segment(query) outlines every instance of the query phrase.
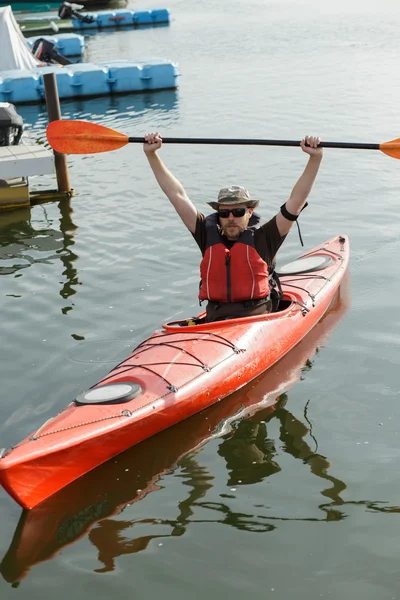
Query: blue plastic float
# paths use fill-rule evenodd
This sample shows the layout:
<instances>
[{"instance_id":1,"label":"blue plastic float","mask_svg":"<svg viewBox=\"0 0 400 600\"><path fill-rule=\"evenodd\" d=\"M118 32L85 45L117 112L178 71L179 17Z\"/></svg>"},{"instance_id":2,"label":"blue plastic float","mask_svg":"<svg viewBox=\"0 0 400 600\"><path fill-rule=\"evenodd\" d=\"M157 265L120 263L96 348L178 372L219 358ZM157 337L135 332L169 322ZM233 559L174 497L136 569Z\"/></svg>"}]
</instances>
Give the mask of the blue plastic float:
<instances>
[{"instance_id":1,"label":"blue plastic float","mask_svg":"<svg viewBox=\"0 0 400 600\"><path fill-rule=\"evenodd\" d=\"M71 27L68 29L79 30L100 30L104 28L135 27L168 24L170 21L170 13L168 9L159 9L136 11L121 9L115 10L104 10L104 11L81 13L93 18L92 22L86 23L76 18L71 19ZM19 25L26 25L32 22L37 26L41 22L47 26L49 22L49 15L43 16L25 17L19 21ZM50 19L62 27L64 22L58 16L54 16ZM28 28L24 33L26 36L29 32Z\"/></svg>"},{"instance_id":2,"label":"blue plastic float","mask_svg":"<svg viewBox=\"0 0 400 600\"><path fill-rule=\"evenodd\" d=\"M151 58L153 59L139 59L135 61L110 61L102 63L80 63L68 65L63 67L56 65L35 68L31 70L14 70L0 72L0 102L9 102L13 104L36 103L42 102L45 98L44 85L42 76L46 73L56 73L58 91L60 99L108 95L133 92L141 92L150 90L173 89L177 88L177 79L179 75L177 65L165 59Z\"/></svg>"},{"instance_id":3,"label":"blue plastic float","mask_svg":"<svg viewBox=\"0 0 400 600\"><path fill-rule=\"evenodd\" d=\"M83 53L85 45L84 38L82 35L73 33L61 33L61 34L37 36L28 38L25 39L32 50L35 41L42 38L47 40L54 44L58 52L62 55L67 57L72 56L81 56Z\"/></svg>"},{"instance_id":4,"label":"blue plastic float","mask_svg":"<svg viewBox=\"0 0 400 600\"><path fill-rule=\"evenodd\" d=\"M93 18L92 23L87 23L75 18L72 19L72 25L74 29L87 30L100 29L114 27L128 27L169 23L170 17L169 9L158 9L139 11L135 11L121 9L119 10L111 11L89 12L84 14Z\"/></svg>"}]
</instances>

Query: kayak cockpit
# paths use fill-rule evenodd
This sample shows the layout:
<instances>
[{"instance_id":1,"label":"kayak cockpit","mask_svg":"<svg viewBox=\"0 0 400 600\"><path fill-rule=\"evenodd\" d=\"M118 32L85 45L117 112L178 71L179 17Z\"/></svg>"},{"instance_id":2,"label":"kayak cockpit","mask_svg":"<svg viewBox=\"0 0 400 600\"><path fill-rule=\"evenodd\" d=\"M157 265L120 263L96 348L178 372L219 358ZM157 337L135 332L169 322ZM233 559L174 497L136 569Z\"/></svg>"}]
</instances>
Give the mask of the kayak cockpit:
<instances>
[{"instance_id":1,"label":"kayak cockpit","mask_svg":"<svg viewBox=\"0 0 400 600\"><path fill-rule=\"evenodd\" d=\"M167 331L172 331L184 328L196 330L207 328L208 329L220 328L223 325L235 325L247 323L251 323L255 321L261 321L275 319L289 313L294 305L299 303L299 298L295 297L297 295L285 294L283 298L280 300L278 310L272 313L267 313L260 315L249 316L236 318L228 318L220 321L206 322L206 313L202 312L198 316L166 323L162 325L163 329Z\"/></svg>"},{"instance_id":2,"label":"kayak cockpit","mask_svg":"<svg viewBox=\"0 0 400 600\"><path fill-rule=\"evenodd\" d=\"M206 328L209 329L220 328L222 324L235 325L257 321L261 321L280 318L291 312L292 308L296 305L307 312L308 310L304 303L304 298L295 292L284 290L284 296L279 300L279 304L275 312L258 315L236 318L227 319L206 323L206 313L203 312L197 316L192 318L169 322L162 326L165 331L173 331L183 328L197 330ZM310 278L314 278L329 279L318 273L335 265L335 261L339 260L342 261L342 257L335 252L330 251L325 248L321 248L318 252L310 253L282 266L276 269L276 273L283 284L285 277L300 276L300 290L302 289L301 284L302 279L309 275ZM344 243L344 238L339 238L340 243ZM302 288L304 292L311 297L308 293L306 289ZM295 288L299 286L291 285Z\"/></svg>"}]
</instances>

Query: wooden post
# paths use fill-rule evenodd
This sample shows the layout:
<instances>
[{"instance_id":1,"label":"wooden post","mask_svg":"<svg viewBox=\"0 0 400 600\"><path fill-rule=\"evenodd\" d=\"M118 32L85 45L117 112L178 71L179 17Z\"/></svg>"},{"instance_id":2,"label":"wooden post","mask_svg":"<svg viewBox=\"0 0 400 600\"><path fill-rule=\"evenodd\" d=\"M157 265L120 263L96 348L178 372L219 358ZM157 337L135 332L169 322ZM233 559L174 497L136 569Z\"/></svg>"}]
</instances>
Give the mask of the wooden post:
<instances>
[{"instance_id":1,"label":"wooden post","mask_svg":"<svg viewBox=\"0 0 400 600\"><path fill-rule=\"evenodd\" d=\"M43 77L47 109L49 122L61 119L61 113L59 101L56 77L54 73L45 73ZM70 192L71 188L69 178L67 159L66 155L54 152L58 191L63 192Z\"/></svg>"}]
</instances>

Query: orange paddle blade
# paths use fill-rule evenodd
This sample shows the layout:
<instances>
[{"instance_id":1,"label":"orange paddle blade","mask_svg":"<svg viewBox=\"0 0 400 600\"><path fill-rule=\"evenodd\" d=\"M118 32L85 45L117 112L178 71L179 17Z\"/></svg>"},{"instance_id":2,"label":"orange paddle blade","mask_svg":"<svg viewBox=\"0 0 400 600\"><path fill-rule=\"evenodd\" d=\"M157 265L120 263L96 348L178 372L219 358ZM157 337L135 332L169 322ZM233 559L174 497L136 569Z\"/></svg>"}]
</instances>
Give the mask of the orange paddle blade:
<instances>
[{"instance_id":1,"label":"orange paddle blade","mask_svg":"<svg viewBox=\"0 0 400 600\"><path fill-rule=\"evenodd\" d=\"M57 152L63 154L87 154L103 152L114 150L122 147L128 143L129 139L127 135L118 132L106 127L94 123L76 120L56 120L49 123L46 132L48 141L51 147Z\"/></svg>"},{"instance_id":2,"label":"orange paddle blade","mask_svg":"<svg viewBox=\"0 0 400 600\"><path fill-rule=\"evenodd\" d=\"M397 159L400 159L400 138L394 140L380 144L379 147L381 151L387 155Z\"/></svg>"}]
</instances>

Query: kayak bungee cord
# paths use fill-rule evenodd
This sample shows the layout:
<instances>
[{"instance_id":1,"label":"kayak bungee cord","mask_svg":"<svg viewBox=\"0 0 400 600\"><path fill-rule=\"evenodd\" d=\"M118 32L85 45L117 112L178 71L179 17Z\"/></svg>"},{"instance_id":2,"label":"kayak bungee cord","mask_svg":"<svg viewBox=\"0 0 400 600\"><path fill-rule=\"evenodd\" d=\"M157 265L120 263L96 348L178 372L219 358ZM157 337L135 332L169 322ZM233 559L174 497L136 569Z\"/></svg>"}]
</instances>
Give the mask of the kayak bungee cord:
<instances>
[{"instance_id":1,"label":"kayak bungee cord","mask_svg":"<svg viewBox=\"0 0 400 600\"><path fill-rule=\"evenodd\" d=\"M233 354L224 358L220 361L211 367L202 362L200 359L177 344L192 341L198 342L199 337L184 338L171 341L163 341L153 344L146 340L134 349L128 359L120 363L110 371L108 375L103 379L103 383L112 378L118 369L119 375L137 368L141 368L161 378L167 385L169 391L176 392L181 387L199 376L197 375L177 387L155 370L148 367L155 366L168 365L172 362L162 362L134 364L128 362L140 353L148 351L154 348L165 347L180 351L189 355L196 360L198 360L199 364L182 362L178 361L174 362L174 366L188 366L201 368L203 372L208 372L232 356L247 351L244 349L239 349L227 339L219 335L212 332L199 332L204 334L201 340L207 342L212 342L225 345L232 350ZM153 336L148 339L155 339L164 338L169 335L193 335L193 331L180 331L178 332L170 332L163 335L159 335ZM218 339L211 339L210 335L215 337Z\"/></svg>"},{"instance_id":2,"label":"kayak bungee cord","mask_svg":"<svg viewBox=\"0 0 400 600\"><path fill-rule=\"evenodd\" d=\"M47 431L38 435L38 432L43 429L44 425L41 426L37 432L24 442L37 440L43 437L48 436L80 427L104 421L122 417L133 417L135 412L138 412L151 405L155 408L155 404L160 400L172 393L176 393L180 389L193 381L203 374L204 370L183 383L177 387L171 384L160 374L142 365L129 365L131 371L133 368L140 367L158 376L167 383L167 391L163 394L143 405L129 410L123 409L117 414L109 415L90 421L83 422L54 430ZM224 358L208 369L209 372L233 356L231 355ZM108 376L102 380L102 386L113 376L114 368ZM235 355L246 351L237 349L232 351ZM50 419L44 424L46 425L52 420ZM161 364L166 364L170 365L172 363L158 363ZM180 366L178 362L173 365ZM121 364L119 368L123 368ZM210 340L202 340L205 341L212 341ZM199 365L191 365L194 366L201 366ZM20 445L24 443L22 441Z\"/></svg>"}]
</instances>

